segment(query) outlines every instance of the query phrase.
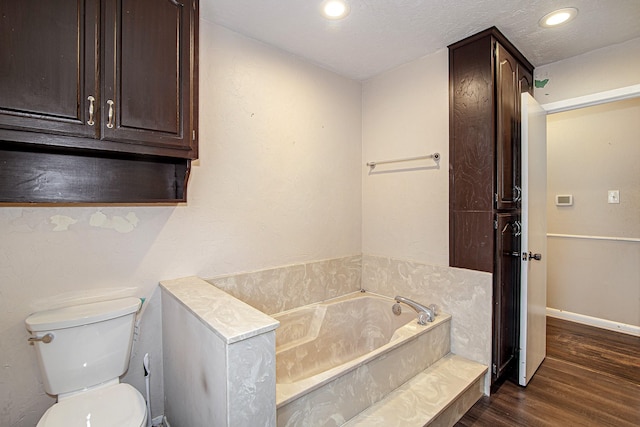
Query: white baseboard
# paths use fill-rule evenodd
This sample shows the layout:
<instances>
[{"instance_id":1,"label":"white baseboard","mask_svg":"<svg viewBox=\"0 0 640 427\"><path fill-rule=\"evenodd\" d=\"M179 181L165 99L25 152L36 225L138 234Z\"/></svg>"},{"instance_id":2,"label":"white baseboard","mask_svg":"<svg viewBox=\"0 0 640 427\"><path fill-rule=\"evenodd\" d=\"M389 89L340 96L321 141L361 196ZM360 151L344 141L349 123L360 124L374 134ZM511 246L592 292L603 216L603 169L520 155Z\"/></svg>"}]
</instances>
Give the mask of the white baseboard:
<instances>
[{"instance_id":1,"label":"white baseboard","mask_svg":"<svg viewBox=\"0 0 640 427\"><path fill-rule=\"evenodd\" d=\"M604 329L623 333L635 336L640 336L640 326L637 326L589 316L570 312L547 307L546 312L547 316L570 321Z\"/></svg>"}]
</instances>

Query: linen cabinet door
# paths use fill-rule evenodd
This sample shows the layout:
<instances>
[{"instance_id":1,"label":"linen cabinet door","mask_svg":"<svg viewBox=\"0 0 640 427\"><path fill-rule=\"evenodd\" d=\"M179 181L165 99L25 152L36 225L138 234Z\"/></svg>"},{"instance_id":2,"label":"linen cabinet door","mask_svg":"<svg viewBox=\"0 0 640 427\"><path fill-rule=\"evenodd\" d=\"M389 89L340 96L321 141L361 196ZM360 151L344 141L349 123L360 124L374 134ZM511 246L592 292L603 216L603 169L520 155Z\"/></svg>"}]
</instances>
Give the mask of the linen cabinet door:
<instances>
[{"instance_id":1,"label":"linen cabinet door","mask_svg":"<svg viewBox=\"0 0 640 427\"><path fill-rule=\"evenodd\" d=\"M155 147L152 154L189 158L196 158L195 129L195 112L197 100L194 95L195 72L197 0L105 0L103 9L105 28L102 111L102 138L111 141Z\"/></svg>"},{"instance_id":2,"label":"linen cabinet door","mask_svg":"<svg viewBox=\"0 0 640 427\"><path fill-rule=\"evenodd\" d=\"M519 142L518 126L519 120L517 102L519 98L519 92L517 82L517 63L514 57L507 52L498 42L496 48L496 116L497 120L496 135L496 191L495 195L496 209L516 209L521 196L517 172L518 168Z\"/></svg>"},{"instance_id":3,"label":"linen cabinet door","mask_svg":"<svg viewBox=\"0 0 640 427\"><path fill-rule=\"evenodd\" d=\"M519 63L517 63L516 78L517 79L515 107L516 111L514 128L515 132L513 151L513 180L515 192L515 207L520 209L522 205L522 145L521 134L522 130L521 117L522 108L520 94L525 93L529 93L533 96L533 75Z\"/></svg>"},{"instance_id":4,"label":"linen cabinet door","mask_svg":"<svg viewBox=\"0 0 640 427\"><path fill-rule=\"evenodd\" d=\"M521 226L519 214L505 214L497 213L495 219L495 257L493 307L494 336L493 345L493 362L492 373L494 379L501 377L516 364L519 345L519 309L520 287L520 244Z\"/></svg>"},{"instance_id":5,"label":"linen cabinet door","mask_svg":"<svg viewBox=\"0 0 640 427\"><path fill-rule=\"evenodd\" d=\"M531 73L524 67L519 63L517 65L518 95L527 92L533 96L534 90L534 86L533 77ZM519 97L516 100L516 105L520 106Z\"/></svg>"},{"instance_id":6,"label":"linen cabinet door","mask_svg":"<svg viewBox=\"0 0 640 427\"><path fill-rule=\"evenodd\" d=\"M96 138L99 127L96 113L98 92L97 73L97 35L99 31L99 13L98 0L59 0L53 1L31 0L0 0L0 127L2 131L2 139L23 142L51 143L36 132Z\"/></svg>"}]
</instances>

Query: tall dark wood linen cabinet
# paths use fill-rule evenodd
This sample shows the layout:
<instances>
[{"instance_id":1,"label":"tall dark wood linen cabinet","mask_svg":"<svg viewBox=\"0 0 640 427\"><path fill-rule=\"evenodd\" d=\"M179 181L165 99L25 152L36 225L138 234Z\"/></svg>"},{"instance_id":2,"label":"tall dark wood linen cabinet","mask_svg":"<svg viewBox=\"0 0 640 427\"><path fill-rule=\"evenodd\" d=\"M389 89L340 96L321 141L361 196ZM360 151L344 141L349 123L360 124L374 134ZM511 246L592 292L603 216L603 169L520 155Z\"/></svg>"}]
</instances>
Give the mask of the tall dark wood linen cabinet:
<instances>
[{"instance_id":1,"label":"tall dark wood linen cabinet","mask_svg":"<svg viewBox=\"0 0 640 427\"><path fill-rule=\"evenodd\" d=\"M520 196L520 93L533 91L533 66L506 38L497 28L493 27L449 46L450 122L450 229L450 266L493 273L493 318L492 385L496 385L517 370L519 338L520 262Z\"/></svg>"}]
</instances>

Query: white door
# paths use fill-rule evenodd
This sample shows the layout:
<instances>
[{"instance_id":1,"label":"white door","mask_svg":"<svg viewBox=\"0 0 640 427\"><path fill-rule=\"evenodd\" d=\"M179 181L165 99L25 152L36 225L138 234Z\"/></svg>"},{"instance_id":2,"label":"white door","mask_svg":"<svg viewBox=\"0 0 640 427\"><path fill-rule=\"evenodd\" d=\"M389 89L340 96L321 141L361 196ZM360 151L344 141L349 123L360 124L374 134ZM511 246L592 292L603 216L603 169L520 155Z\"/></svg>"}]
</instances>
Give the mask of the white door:
<instances>
[{"instance_id":1,"label":"white door","mask_svg":"<svg viewBox=\"0 0 640 427\"><path fill-rule=\"evenodd\" d=\"M546 239L547 228L546 215L546 181L547 177L546 164L546 112L530 94L524 93L521 98L522 114L521 121L522 139L522 185L521 288L521 299L519 373L519 385L526 386L546 356Z\"/></svg>"}]
</instances>

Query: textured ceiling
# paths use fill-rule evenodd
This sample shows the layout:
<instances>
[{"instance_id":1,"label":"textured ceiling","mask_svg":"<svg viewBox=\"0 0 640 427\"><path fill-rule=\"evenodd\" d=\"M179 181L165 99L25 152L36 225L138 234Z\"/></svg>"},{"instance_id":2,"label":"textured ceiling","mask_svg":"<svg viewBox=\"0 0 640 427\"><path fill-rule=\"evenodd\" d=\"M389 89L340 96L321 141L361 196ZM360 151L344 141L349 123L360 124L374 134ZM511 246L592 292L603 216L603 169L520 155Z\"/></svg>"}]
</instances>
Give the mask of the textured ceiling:
<instances>
[{"instance_id":1,"label":"textured ceiling","mask_svg":"<svg viewBox=\"0 0 640 427\"><path fill-rule=\"evenodd\" d=\"M465 37L492 26L498 27L534 65L538 66L581 54L585 52L640 37L640 0L568 0L561 2L554 0L348 0L352 12L344 20L330 21L323 18L319 11L322 0L201 0L201 17L294 54L342 75L359 80L363 80L443 48ZM575 20L561 28L545 29L538 26L538 20L547 13L560 7L576 7L580 12Z\"/></svg>"}]
</instances>

